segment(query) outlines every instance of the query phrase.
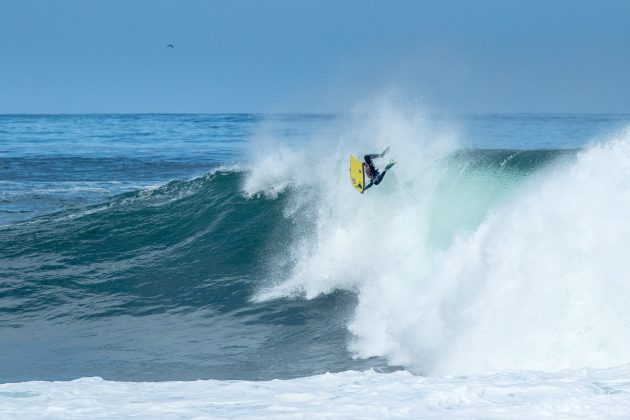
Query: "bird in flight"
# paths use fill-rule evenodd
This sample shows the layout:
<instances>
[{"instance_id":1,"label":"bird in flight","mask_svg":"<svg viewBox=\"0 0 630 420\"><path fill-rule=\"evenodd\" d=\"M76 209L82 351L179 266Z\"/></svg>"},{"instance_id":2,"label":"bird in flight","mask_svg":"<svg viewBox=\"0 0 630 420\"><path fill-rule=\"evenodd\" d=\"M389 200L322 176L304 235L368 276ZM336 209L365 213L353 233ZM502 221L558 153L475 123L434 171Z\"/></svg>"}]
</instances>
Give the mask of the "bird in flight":
<instances>
[{"instance_id":1,"label":"bird in flight","mask_svg":"<svg viewBox=\"0 0 630 420\"><path fill-rule=\"evenodd\" d=\"M174 48L174 45L173 44L169 44L168 43L167 48Z\"/></svg>"}]
</instances>

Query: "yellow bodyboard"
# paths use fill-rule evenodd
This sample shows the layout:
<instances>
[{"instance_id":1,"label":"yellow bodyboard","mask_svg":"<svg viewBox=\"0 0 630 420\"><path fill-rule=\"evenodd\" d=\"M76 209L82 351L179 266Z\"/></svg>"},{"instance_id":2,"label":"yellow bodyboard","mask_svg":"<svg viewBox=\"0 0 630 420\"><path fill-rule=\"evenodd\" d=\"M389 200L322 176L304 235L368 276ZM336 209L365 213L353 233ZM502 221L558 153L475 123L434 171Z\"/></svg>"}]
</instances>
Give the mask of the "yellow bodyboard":
<instances>
[{"instance_id":1,"label":"yellow bodyboard","mask_svg":"<svg viewBox=\"0 0 630 420\"><path fill-rule=\"evenodd\" d=\"M361 193L365 192L364 191L365 183L365 177L363 165L363 162L359 160L354 156L350 154L350 176L351 182L354 188Z\"/></svg>"}]
</instances>

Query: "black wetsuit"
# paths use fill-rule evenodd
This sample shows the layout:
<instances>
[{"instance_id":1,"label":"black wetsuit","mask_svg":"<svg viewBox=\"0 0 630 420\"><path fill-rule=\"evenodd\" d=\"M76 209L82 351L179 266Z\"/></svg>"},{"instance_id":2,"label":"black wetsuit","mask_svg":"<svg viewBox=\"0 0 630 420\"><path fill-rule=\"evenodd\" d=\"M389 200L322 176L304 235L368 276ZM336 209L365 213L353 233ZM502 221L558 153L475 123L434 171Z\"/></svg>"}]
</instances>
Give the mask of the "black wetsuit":
<instances>
[{"instance_id":1,"label":"black wetsuit","mask_svg":"<svg viewBox=\"0 0 630 420\"><path fill-rule=\"evenodd\" d=\"M369 166L370 172L372 176L369 183L365 186L364 191L371 187L373 185L378 185L382 180L385 175L386 170L381 173L375 167L372 161L373 158L378 158L383 157L384 153L380 154L369 154L364 156L365 163Z\"/></svg>"}]
</instances>

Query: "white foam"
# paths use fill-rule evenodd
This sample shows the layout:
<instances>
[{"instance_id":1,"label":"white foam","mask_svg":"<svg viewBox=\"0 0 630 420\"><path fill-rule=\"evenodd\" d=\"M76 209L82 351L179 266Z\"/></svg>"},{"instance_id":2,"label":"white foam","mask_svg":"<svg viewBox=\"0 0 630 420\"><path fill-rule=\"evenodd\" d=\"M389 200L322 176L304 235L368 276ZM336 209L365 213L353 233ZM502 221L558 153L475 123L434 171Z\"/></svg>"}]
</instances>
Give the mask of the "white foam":
<instances>
[{"instance_id":1,"label":"white foam","mask_svg":"<svg viewBox=\"0 0 630 420\"><path fill-rule=\"evenodd\" d=\"M298 174L306 159L297 152L277 154L273 166L278 178L269 184L284 187L292 185L312 192L299 198L311 207L312 218L303 221L310 229L298 230L293 240L292 271L277 273L257 295L258 301L285 296L314 297L337 289L356 290L359 300L354 317L348 327L356 338L348 345L357 357L385 356L392 364L405 366L415 372L436 374L523 369L557 370L587 366L604 368L630 362L630 311L625 310L630 297L630 283L624 280L630 270L630 217L630 129L580 153L576 162L546 170L497 202L473 229L452 231L454 238L441 247L431 241L431 231L439 189L445 179L454 175L442 159L453 147L449 137L434 131L424 119L385 107L361 124L331 140L335 153L319 155L324 174L316 170L314 178L302 179ZM379 186L361 196L349 186L346 154L378 151L391 144L391 156L399 162ZM255 167L245 189L251 193L268 189L255 181L268 168ZM286 215L299 225L301 213L293 211ZM456 211L467 212L465 203L458 202Z\"/></svg>"},{"instance_id":2,"label":"white foam","mask_svg":"<svg viewBox=\"0 0 630 420\"><path fill-rule=\"evenodd\" d=\"M515 371L489 375L442 377L419 377L405 371L383 374L372 371L361 372L351 371L288 380L256 381L221 381L211 380L184 382L111 382L96 378L86 378L65 382L28 382L0 385L0 418L35 418L65 419L82 418L303 418L348 418L379 419L388 417L411 418L560 418L625 418L630 410L630 366L606 370L579 370L550 373Z\"/></svg>"}]
</instances>

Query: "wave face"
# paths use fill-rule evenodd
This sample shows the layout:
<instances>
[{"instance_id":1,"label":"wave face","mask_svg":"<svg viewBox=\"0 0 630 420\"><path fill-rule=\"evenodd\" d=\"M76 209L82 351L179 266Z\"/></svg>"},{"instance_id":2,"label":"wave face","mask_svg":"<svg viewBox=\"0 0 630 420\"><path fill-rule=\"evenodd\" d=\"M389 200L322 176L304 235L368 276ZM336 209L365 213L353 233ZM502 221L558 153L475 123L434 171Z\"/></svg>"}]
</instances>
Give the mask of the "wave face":
<instances>
[{"instance_id":1,"label":"wave face","mask_svg":"<svg viewBox=\"0 0 630 420\"><path fill-rule=\"evenodd\" d=\"M188 181L175 181L158 188L123 194L106 203L81 210L55 214L3 228L0 238L1 257L3 342L12 344L3 357L3 376L9 380L22 380L30 375L24 372L24 366L39 372L36 377L65 378L100 374L114 379L215 378L265 378L298 376L328 369L343 370L354 366L366 368L371 365L353 361L344 347L348 334L343 327L355 298L349 293L339 293L310 302L278 302L252 305L249 298L266 274L262 262L277 250L273 243L282 244L288 231L282 213L284 198L273 200L246 198L240 192L243 172L219 170L205 176Z\"/></svg>"},{"instance_id":2,"label":"wave face","mask_svg":"<svg viewBox=\"0 0 630 420\"><path fill-rule=\"evenodd\" d=\"M111 380L264 379L301 377L329 371L406 368L418 374L439 374L516 369L556 370L561 368L604 367L627 363L630 317L625 309L630 293L625 277L630 226L625 213L630 201L630 133L621 129L601 142L578 148L461 148L454 135L428 125L425 120L385 110L366 120L345 122L338 132L321 135L319 121L307 120L308 142L296 127L280 120L285 131L249 139L247 159L233 166L220 165L201 176L121 193L115 189L99 201L0 225L0 348L0 380L5 382L98 376ZM388 145L397 163L380 185L360 195L350 187L347 172L348 151L378 152ZM92 158L111 169L120 158L68 157L69 166ZM121 175L113 181L155 180L153 172L132 178ZM73 183L82 182L83 172L59 171ZM26 184L45 180L20 179L19 195L26 198ZM200 169L205 162L185 160L181 164ZM23 163L32 156L9 156ZM107 183L113 179L103 175L95 181ZM107 172L90 163L90 171Z\"/></svg>"}]
</instances>

